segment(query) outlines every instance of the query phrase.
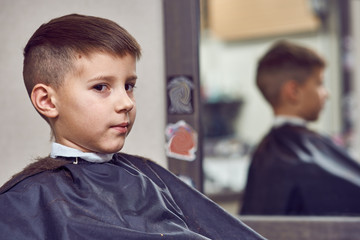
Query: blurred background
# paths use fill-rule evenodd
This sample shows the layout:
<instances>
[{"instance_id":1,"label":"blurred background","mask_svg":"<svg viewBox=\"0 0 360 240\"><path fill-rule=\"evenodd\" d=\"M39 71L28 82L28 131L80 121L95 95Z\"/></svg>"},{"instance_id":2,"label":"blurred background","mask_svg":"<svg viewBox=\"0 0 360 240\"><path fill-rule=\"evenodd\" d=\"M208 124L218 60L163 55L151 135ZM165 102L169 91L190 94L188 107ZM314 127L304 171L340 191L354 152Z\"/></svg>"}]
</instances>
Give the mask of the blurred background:
<instances>
[{"instance_id":1,"label":"blurred background","mask_svg":"<svg viewBox=\"0 0 360 240\"><path fill-rule=\"evenodd\" d=\"M338 144L342 145L358 160L360 152L359 141L358 109L360 72L359 52L360 46L359 27L360 0L256 0L252 1L240 0L203 0L201 11L200 60L200 74L205 126L203 142L204 148L204 168L205 174L204 191L218 201L230 201L241 198L241 192L245 186L250 152L271 127L273 116L270 107L260 94L255 85L255 73L258 60L274 42L283 38L313 49L325 58L328 64L325 72L324 83L331 95L319 120L310 126L315 129L332 137Z\"/></svg>"}]
</instances>

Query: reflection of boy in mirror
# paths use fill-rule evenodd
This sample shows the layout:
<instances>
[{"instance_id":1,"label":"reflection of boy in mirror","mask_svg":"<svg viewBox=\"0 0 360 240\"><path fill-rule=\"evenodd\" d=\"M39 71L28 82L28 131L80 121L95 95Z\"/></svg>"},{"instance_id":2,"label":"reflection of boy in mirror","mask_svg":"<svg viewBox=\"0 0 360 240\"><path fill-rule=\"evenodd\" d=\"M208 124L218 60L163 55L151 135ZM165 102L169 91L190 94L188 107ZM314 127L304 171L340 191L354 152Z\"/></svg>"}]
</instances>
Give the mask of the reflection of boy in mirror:
<instances>
[{"instance_id":1,"label":"reflection of boy in mirror","mask_svg":"<svg viewBox=\"0 0 360 240\"><path fill-rule=\"evenodd\" d=\"M242 239L262 239L261 237L201 194L184 183L168 171L151 161L140 157L119 152L122 148L135 119L136 112L134 90L137 79L136 62L141 53L139 44L126 30L110 20L94 17L73 14L54 19L40 27L30 39L24 51L24 80L32 102L35 108L50 125L55 139L50 156L33 163L0 188L0 239L196 239Z\"/></svg>"},{"instance_id":2,"label":"reflection of boy in mirror","mask_svg":"<svg viewBox=\"0 0 360 240\"><path fill-rule=\"evenodd\" d=\"M343 215L360 214L360 166L342 149L336 145L328 138L306 128L307 122L317 120L320 112L329 94L323 84L323 73L325 66L324 60L312 50L286 41L280 41L274 45L260 60L258 64L256 83L262 94L272 107L275 117L273 126L267 135L262 140L253 154L248 176L241 214L273 215Z\"/></svg>"}]
</instances>

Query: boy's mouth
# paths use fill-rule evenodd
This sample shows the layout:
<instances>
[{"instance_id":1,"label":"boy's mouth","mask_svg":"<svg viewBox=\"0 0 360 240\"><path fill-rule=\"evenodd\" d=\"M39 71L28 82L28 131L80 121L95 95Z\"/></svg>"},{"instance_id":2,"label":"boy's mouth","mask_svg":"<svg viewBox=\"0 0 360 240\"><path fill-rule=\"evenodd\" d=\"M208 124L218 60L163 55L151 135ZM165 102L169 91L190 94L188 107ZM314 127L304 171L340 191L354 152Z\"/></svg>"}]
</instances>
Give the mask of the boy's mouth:
<instances>
[{"instance_id":1,"label":"boy's mouth","mask_svg":"<svg viewBox=\"0 0 360 240\"><path fill-rule=\"evenodd\" d=\"M129 123L127 122L122 123L117 125L111 126L111 128L116 130L117 131L122 134L126 134L128 130Z\"/></svg>"}]
</instances>

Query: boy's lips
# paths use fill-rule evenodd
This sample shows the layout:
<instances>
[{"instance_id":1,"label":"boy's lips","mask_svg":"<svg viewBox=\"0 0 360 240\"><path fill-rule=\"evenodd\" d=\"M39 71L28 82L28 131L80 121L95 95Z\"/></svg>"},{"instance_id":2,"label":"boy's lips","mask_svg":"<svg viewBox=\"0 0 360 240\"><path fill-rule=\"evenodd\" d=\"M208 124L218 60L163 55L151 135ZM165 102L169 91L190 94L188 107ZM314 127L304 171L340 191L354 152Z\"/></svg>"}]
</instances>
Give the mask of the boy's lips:
<instances>
[{"instance_id":1,"label":"boy's lips","mask_svg":"<svg viewBox=\"0 0 360 240\"><path fill-rule=\"evenodd\" d=\"M114 129L120 133L124 134L127 133L129 124L128 122L126 122L116 125L110 127L113 129Z\"/></svg>"}]
</instances>

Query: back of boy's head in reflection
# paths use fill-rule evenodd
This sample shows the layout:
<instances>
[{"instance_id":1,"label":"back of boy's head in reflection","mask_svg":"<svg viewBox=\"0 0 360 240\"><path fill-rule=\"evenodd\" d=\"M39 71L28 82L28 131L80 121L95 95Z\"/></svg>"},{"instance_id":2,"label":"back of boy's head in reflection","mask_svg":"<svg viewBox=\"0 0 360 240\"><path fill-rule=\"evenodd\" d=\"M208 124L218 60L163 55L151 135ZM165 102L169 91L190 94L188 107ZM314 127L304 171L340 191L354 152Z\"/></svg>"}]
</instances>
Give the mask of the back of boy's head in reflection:
<instances>
[{"instance_id":1,"label":"back of boy's head in reflection","mask_svg":"<svg viewBox=\"0 0 360 240\"><path fill-rule=\"evenodd\" d=\"M279 41L273 45L263 57L259 60L257 70L256 83L261 92L273 109L274 115L283 115L293 117L299 117L309 121L317 120L320 112L328 96L328 93L323 84L323 73L326 65L325 60L314 51L308 48L286 41Z\"/></svg>"}]
</instances>

